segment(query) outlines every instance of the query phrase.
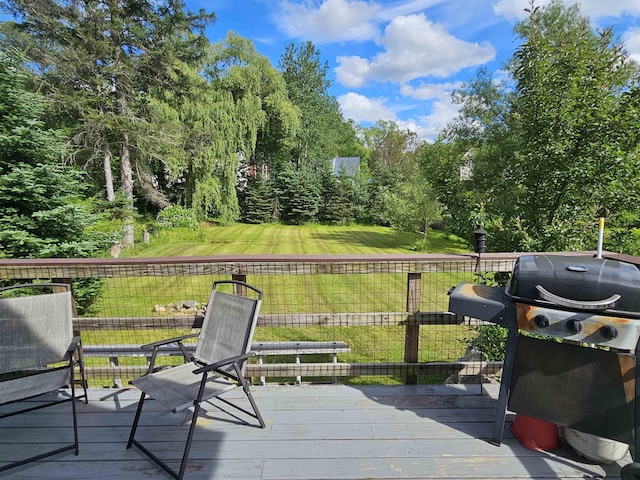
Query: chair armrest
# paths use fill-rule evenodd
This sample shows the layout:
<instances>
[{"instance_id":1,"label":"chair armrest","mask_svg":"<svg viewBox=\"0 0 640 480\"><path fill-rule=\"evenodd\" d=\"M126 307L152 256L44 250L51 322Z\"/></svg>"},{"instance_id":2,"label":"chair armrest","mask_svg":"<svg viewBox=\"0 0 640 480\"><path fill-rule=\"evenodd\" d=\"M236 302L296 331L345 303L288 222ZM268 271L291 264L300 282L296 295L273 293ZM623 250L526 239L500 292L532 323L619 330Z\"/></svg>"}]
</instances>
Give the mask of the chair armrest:
<instances>
[{"instance_id":1,"label":"chair armrest","mask_svg":"<svg viewBox=\"0 0 640 480\"><path fill-rule=\"evenodd\" d=\"M74 336L67 350L67 353L74 353L80 343L80 336Z\"/></svg>"},{"instance_id":2,"label":"chair armrest","mask_svg":"<svg viewBox=\"0 0 640 480\"><path fill-rule=\"evenodd\" d=\"M232 357L210 364L205 365L193 371L194 374L198 374L214 370L226 365L229 365L256 355L255 352L250 352Z\"/></svg>"},{"instance_id":3,"label":"chair armrest","mask_svg":"<svg viewBox=\"0 0 640 480\"><path fill-rule=\"evenodd\" d=\"M141 349L146 350L150 350L157 346L163 345L171 343L178 343L185 339L197 337L200 334L190 334L182 336L175 337L146 344L141 345Z\"/></svg>"}]
</instances>

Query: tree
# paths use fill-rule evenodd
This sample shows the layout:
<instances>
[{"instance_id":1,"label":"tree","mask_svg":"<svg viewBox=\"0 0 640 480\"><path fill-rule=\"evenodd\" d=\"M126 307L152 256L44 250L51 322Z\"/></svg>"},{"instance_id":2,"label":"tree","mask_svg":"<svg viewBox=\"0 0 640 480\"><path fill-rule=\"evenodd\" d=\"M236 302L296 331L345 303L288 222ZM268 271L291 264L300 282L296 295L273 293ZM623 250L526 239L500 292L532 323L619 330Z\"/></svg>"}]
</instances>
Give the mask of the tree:
<instances>
[{"instance_id":1,"label":"tree","mask_svg":"<svg viewBox=\"0 0 640 480\"><path fill-rule=\"evenodd\" d=\"M279 62L279 67L286 83L289 99L300 110L300 128L297 133L295 145L291 153L293 161L297 169L305 167L315 169L335 156L349 154L345 149L353 147L353 133L349 125L343 120L337 100L327 92L332 83L327 79L328 63L321 61L320 53L310 41L297 47L292 43L288 45Z\"/></svg>"},{"instance_id":2,"label":"tree","mask_svg":"<svg viewBox=\"0 0 640 480\"><path fill-rule=\"evenodd\" d=\"M243 192L240 199L241 216L242 220L248 223L267 223L272 220L274 195L269 181L265 179L263 175L259 174L249 178L246 189Z\"/></svg>"},{"instance_id":3,"label":"tree","mask_svg":"<svg viewBox=\"0 0 640 480\"><path fill-rule=\"evenodd\" d=\"M116 158L120 168L120 189L128 204L129 214L125 216L123 242L127 246L133 243L133 217L134 183L137 172L141 187L148 186L144 176L147 161L158 158L175 144L175 138L165 134L175 129L151 114L154 108L151 92L158 87L171 88L171 80L185 66L198 62L203 47L208 41L204 35L204 27L215 18L213 14L187 12L181 0L126 2L91 0L79 0L40 2L29 0L1 0L0 6L14 16L20 23L6 25L4 30L9 42L27 45L32 67L37 68L45 92L51 94L59 109L59 119L65 119L79 145L85 147L84 159L98 161L103 167L106 196L109 201L116 199L111 166ZM151 190L143 188L143 193Z\"/></svg>"},{"instance_id":4,"label":"tree","mask_svg":"<svg viewBox=\"0 0 640 480\"><path fill-rule=\"evenodd\" d=\"M328 162L326 168L320 172L320 192L321 200L318 213L318 220L323 223L344 225L351 223L354 219L353 202L354 204L354 189L353 180L347 173L342 165L336 177Z\"/></svg>"},{"instance_id":5,"label":"tree","mask_svg":"<svg viewBox=\"0 0 640 480\"><path fill-rule=\"evenodd\" d=\"M522 41L507 67L513 78L513 91L508 91L482 72L453 97L462 102L461 117L449 126L440 142L424 150L422 163L455 225L456 233L470 232L481 222L488 231L492 249L528 251L568 250L593 248L598 216L609 216L615 225L616 219L628 218L638 200L638 138L637 69L609 29L594 32L587 18L581 16L578 6L565 7L557 0L542 8L531 5L528 17L515 28ZM460 179L460 166L470 166L472 175Z\"/></svg>"},{"instance_id":6,"label":"tree","mask_svg":"<svg viewBox=\"0 0 640 480\"><path fill-rule=\"evenodd\" d=\"M402 176L414 174L417 162L417 154L422 143L415 132L408 129L402 131L395 122L380 120L368 129L363 130L363 145L370 150L369 168L374 176L378 169L382 170L389 169L396 170Z\"/></svg>"},{"instance_id":7,"label":"tree","mask_svg":"<svg viewBox=\"0 0 640 480\"><path fill-rule=\"evenodd\" d=\"M298 112L286 96L286 86L279 72L272 66L267 58L256 51L252 42L230 32L224 41L214 45L203 66L204 76L198 81L199 72L193 72L195 88L188 89L180 96L176 106L179 112L179 118L185 129L184 150L188 153L172 166L175 174L184 180L183 202L205 215L213 215L225 224L234 221L240 216L236 192L237 174L241 161L254 164L258 138L266 132L272 132L274 143L283 142L292 137L298 126Z\"/></svg>"},{"instance_id":8,"label":"tree","mask_svg":"<svg viewBox=\"0 0 640 480\"><path fill-rule=\"evenodd\" d=\"M389 225L398 230L409 232L421 232L423 236L423 243L425 243L431 224L441 219L440 208L434 192L429 184L419 171L413 176L398 185L395 189L384 192L383 199L385 205L384 216Z\"/></svg>"},{"instance_id":9,"label":"tree","mask_svg":"<svg viewBox=\"0 0 640 480\"><path fill-rule=\"evenodd\" d=\"M588 237L599 217L607 212L615 213L632 206L627 203L629 195L637 199L638 164L623 146L620 123L629 107L625 93L633 84L637 74L622 46L614 42L614 32L609 29L594 33L587 17L581 16L577 5L565 7L557 0L544 8L532 7L528 18L517 26L516 32L525 41L514 54L510 69L516 83L516 95L512 104L510 126L518 132L520 144L508 167L513 177L518 178L513 215L521 217L526 234L522 246L529 249L579 249L593 246L593 238ZM629 189L620 197L620 175L629 180Z\"/></svg>"},{"instance_id":10,"label":"tree","mask_svg":"<svg viewBox=\"0 0 640 480\"><path fill-rule=\"evenodd\" d=\"M320 194L318 184L313 171L308 168L304 168L297 170L293 165L289 165L279 172L276 179L276 185L275 192L280 206L279 209L280 217L283 222L293 224L302 224L316 220L320 202Z\"/></svg>"},{"instance_id":11,"label":"tree","mask_svg":"<svg viewBox=\"0 0 640 480\"><path fill-rule=\"evenodd\" d=\"M0 49L0 257L16 258L77 257L89 257L108 246L108 239L100 235L91 235L88 230L94 220L86 203L79 197L85 186L80 172L61 163L65 152L61 135L45 127L41 118L45 110L45 101L40 95L28 92L25 86L29 75L21 66L25 60L13 49Z\"/></svg>"},{"instance_id":12,"label":"tree","mask_svg":"<svg viewBox=\"0 0 640 480\"><path fill-rule=\"evenodd\" d=\"M367 190L366 199L367 203L363 218L360 220L364 223L377 225L390 226L389 220L390 218L388 211L389 205L386 204L386 200L390 195L404 179L402 175L398 170L388 167L378 167L372 176L370 182L366 184Z\"/></svg>"}]
</instances>

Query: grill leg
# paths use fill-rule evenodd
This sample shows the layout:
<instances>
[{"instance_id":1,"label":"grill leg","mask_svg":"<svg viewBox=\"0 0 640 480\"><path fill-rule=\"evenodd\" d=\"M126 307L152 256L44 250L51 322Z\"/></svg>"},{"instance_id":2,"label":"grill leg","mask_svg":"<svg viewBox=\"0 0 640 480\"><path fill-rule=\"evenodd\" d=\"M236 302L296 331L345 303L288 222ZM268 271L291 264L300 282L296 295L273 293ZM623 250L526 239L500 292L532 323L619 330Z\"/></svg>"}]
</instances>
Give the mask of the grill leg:
<instances>
[{"instance_id":1,"label":"grill leg","mask_svg":"<svg viewBox=\"0 0 640 480\"><path fill-rule=\"evenodd\" d=\"M517 328L509 328L506 349L503 371L500 387L498 402L496 408L496 412L491 443L500 446L503 437L506 413L510 390L515 357L516 344L518 332Z\"/></svg>"},{"instance_id":2,"label":"grill leg","mask_svg":"<svg viewBox=\"0 0 640 480\"><path fill-rule=\"evenodd\" d=\"M635 369L635 420L633 442L630 449L633 456L633 462L640 462L640 385L640 341L636 344L635 357L636 362Z\"/></svg>"}]
</instances>

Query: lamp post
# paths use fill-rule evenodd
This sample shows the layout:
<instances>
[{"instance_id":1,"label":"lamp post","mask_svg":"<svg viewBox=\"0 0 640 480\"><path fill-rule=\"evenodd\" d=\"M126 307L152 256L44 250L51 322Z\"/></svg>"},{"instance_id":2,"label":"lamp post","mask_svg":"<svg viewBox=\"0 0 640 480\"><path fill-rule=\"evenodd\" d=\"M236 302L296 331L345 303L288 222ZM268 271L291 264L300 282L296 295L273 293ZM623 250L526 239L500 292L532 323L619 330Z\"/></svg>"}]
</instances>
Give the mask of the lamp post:
<instances>
[{"instance_id":1,"label":"lamp post","mask_svg":"<svg viewBox=\"0 0 640 480\"><path fill-rule=\"evenodd\" d=\"M474 229L474 249L475 253L481 254L486 252L486 237L487 233L480 224L475 231Z\"/></svg>"}]
</instances>

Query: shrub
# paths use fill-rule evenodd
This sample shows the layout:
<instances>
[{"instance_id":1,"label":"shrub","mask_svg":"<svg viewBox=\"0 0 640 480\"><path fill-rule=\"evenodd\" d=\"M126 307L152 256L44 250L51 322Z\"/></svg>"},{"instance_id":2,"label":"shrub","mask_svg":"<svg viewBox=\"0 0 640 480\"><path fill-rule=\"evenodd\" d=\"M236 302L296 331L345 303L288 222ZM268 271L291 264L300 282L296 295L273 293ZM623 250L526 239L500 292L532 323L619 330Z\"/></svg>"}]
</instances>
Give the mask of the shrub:
<instances>
[{"instance_id":1,"label":"shrub","mask_svg":"<svg viewBox=\"0 0 640 480\"><path fill-rule=\"evenodd\" d=\"M174 205L166 208L159 212L156 219L158 225L162 228L185 228L191 230L195 230L198 228L199 224L196 212L192 209L186 208L178 205Z\"/></svg>"}]
</instances>

